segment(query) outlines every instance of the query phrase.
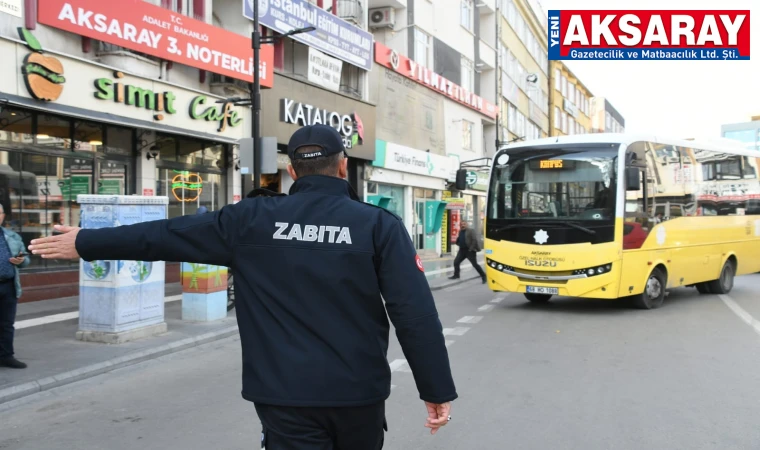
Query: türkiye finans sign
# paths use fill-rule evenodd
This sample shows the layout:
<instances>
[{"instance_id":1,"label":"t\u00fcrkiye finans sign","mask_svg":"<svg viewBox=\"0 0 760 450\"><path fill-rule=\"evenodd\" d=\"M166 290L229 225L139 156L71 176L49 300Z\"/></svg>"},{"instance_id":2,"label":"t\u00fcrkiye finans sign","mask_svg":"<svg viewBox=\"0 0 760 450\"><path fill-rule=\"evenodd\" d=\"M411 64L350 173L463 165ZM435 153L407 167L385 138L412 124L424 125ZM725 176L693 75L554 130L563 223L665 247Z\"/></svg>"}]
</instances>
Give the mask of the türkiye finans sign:
<instances>
[{"instance_id":1,"label":"t\u00fcrkiye finans sign","mask_svg":"<svg viewBox=\"0 0 760 450\"><path fill-rule=\"evenodd\" d=\"M551 60L750 60L750 10L670 10L666 11L646 10L549 10L548 15L548 55Z\"/></svg>"},{"instance_id":2,"label":"t\u00fcrkiye finans sign","mask_svg":"<svg viewBox=\"0 0 760 450\"><path fill-rule=\"evenodd\" d=\"M313 105L298 102L294 100L283 97L280 101L280 121L303 126L322 124L328 125L336 129L342 135L345 148L349 149L356 145L362 145L364 136L362 120L357 113L345 114L318 108Z\"/></svg>"}]
</instances>

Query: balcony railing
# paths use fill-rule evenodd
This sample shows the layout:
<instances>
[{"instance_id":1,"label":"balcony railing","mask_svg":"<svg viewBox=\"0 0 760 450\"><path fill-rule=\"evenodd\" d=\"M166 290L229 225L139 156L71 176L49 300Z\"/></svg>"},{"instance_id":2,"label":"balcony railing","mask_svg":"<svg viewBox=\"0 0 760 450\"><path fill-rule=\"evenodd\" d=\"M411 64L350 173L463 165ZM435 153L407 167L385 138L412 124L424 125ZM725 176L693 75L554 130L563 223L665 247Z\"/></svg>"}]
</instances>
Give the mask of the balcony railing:
<instances>
[{"instance_id":1,"label":"balcony railing","mask_svg":"<svg viewBox=\"0 0 760 450\"><path fill-rule=\"evenodd\" d=\"M232 85L236 87L245 91L249 91L249 83L245 81L239 79L226 76L214 73L211 73L210 82L212 84L225 84Z\"/></svg>"},{"instance_id":2,"label":"balcony railing","mask_svg":"<svg viewBox=\"0 0 760 450\"><path fill-rule=\"evenodd\" d=\"M364 28L364 10L360 1L358 0L337 0L335 8L336 8L338 16L345 20L355 24L359 27Z\"/></svg>"},{"instance_id":3,"label":"balcony railing","mask_svg":"<svg viewBox=\"0 0 760 450\"><path fill-rule=\"evenodd\" d=\"M101 41L95 41L96 43L95 50L97 55L111 54L122 53L128 53L150 61L157 62L161 59L154 56L139 52L126 48Z\"/></svg>"}]
</instances>

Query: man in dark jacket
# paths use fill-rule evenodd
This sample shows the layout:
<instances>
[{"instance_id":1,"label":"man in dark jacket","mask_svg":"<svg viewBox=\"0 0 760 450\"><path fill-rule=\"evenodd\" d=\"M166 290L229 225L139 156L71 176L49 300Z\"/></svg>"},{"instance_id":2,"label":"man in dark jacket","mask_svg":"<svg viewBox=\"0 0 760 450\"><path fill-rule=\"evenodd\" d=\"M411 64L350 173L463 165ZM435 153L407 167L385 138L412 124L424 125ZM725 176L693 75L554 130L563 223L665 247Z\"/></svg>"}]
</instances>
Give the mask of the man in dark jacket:
<instances>
[{"instance_id":1,"label":"man in dark jacket","mask_svg":"<svg viewBox=\"0 0 760 450\"><path fill-rule=\"evenodd\" d=\"M254 403L263 426L262 441L267 450L298 449L374 450L382 448L385 428L385 401L390 395L391 372L387 360L389 315L429 415L425 425L433 433L450 421L450 402L457 398L441 325L421 261L401 220L386 210L361 202L346 181L347 162L341 136L330 126L316 125L300 128L292 137L287 150L292 163L287 169L295 181L289 195L255 196L211 213L98 230L63 229L64 235L32 241L31 251L45 258L63 258L186 261L231 267L235 272L236 309L243 355L243 397Z\"/></svg>"},{"instance_id":2,"label":"man in dark jacket","mask_svg":"<svg viewBox=\"0 0 760 450\"><path fill-rule=\"evenodd\" d=\"M456 243L459 249L454 261L454 275L449 279L456 279L460 278L460 265L465 259L469 260L481 277L482 283L486 283L486 275L483 269L477 264L477 254L481 249L479 240L475 232L466 221L462 221L460 225L460 231Z\"/></svg>"}]
</instances>

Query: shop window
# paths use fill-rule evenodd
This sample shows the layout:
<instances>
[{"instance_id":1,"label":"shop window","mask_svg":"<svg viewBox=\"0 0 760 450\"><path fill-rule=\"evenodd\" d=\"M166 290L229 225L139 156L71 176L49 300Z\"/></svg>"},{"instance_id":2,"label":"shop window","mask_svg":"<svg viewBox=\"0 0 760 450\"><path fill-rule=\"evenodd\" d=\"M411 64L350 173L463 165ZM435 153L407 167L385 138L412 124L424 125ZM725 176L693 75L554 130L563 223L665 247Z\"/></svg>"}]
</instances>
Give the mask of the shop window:
<instances>
[{"instance_id":1,"label":"shop window","mask_svg":"<svg viewBox=\"0 0 760 450\"><path fill-rule=\"evenodd\" d=\"M159 152L159 159L163 161L176 161L177 155L177 141L174 137L165 135L158 134L155 141L154 145Z\"/></svg>"},{"instance_id":2,"label":"shop window","mask_svg":"<svg viewBox=\"0 0 760 450\"><path fill-rule=\"evenodd\" d=\"M32 144L33 124L32 114L24 111L2 107L0 110L0 144Z\"/></svg>"},{"instance_id":3,"label":"shop window","mask_svg":"<svg viewBox=\"0 0 760 450\"><path fill-rule=\"evenodd\" d=\"M27 247L33 239L51 235L55 224L78 226L80 206L75 202L77 194L91 194L92 178L92 160L67 158L9 152L0 152L0 200L6 212L6 220L3 225L19 233ZM66 260L45 260L32 254L30 266L26 270L31 270L58 267L76 268L79 263Z\"/></svg>"},{"instance_id":4,"label":"shop window","mask_svg":"<svg viewBox=\"0 0 760 450\"><path fill-rule=\"evenodd\" d=\"M71 139L71 121L51 115L39 114L37 120L36 140L38 145L46 147L70 150L72 148Z\"/></svg>"},{"instance_id":5,"label":"shop window","mask_svg":"<svg viewBox=\"0 0 760 450\"><path fill-rule=\"evenodd\" d=\"M103 125L91 122L77 121L74 124L74 140L73 147L74 151L80 151L95 152L102 151L103 147L104 133L104 129Z\"/></svg>"},{"instance_id":6,"label":"shop window","mask_svg":"<svg viewBox=\"0 0 760 450\"><path fill-rule=\"evenodd\" d=\"M132 129L113 126L109 126L106 130L106 144L104 148L106 154L120 155L125 156L131 156L133 151L134 143L134 132Z\"/></svg>"},{"instance_id":7,"label":"shop window","mask_svg":"<svg viewBox=\"0 0 760 450\"><path fill-rule=\"evenodd\" d=\"M204 206L210 211L219 210L225 203L226 194L225 179L221 174L206 173L201 171L166 169L156 169L156 194L169 197L168 217L172 218L187 215L195 214L200 206Z\"/></svg>"}]
</instances>

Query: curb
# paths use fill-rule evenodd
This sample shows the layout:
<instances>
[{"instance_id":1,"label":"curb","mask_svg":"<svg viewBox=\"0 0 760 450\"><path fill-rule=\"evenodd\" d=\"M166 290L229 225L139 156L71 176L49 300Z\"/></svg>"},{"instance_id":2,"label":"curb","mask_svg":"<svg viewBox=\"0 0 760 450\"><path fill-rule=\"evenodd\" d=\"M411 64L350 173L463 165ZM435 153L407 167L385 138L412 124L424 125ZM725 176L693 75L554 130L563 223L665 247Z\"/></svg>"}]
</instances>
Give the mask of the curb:
<instances>
[{"instance_id":1,"label":"curb","mask_svg":"<svg viewBox=\"0 0 760 450\"><path fill-rule=\"evenodd\" d=\"M236 335L238 331L238 325L196 336L183 339L133 353L116 358L52 376L12 386L0 390L0 405L18 399L83 380L118 369L201 345Z\"/></svg>"},{"instance_id":2,"label":"curb","mask_svg":"<svg viewBox=\"0 0 760 450\"><path fill-rule=\"evenodd\" d=\"M436 287L430 287L431 291L436 291L440 290L456 285L466 282L471 281L476 279L480 279L480 275L475 275L475 276L468 278L462 278L440 285L434 286Z\"/></svg>"}]
</instances>

